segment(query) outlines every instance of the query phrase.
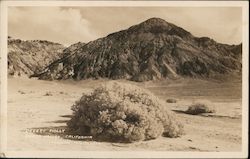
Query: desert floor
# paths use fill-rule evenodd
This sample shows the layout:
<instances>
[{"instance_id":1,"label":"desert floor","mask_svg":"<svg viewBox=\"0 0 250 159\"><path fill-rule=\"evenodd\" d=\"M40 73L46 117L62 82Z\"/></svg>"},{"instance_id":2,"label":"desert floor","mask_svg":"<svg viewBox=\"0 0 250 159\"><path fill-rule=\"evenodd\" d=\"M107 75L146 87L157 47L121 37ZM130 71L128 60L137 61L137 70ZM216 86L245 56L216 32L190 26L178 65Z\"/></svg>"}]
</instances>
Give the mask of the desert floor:
<instances>
[{"instance_id":1,"label":"desert floor","mask_svg":"<svg viewBox=\"0 0 250 159\"><path fill-rule=\"evenodd\" d=\"M99 84L108 80L95 80L73 81L69 80L65 81L45 81L33 79L15 78L8 78L8 112L7 144L8 150L22 151L43 150L57 151L60 150L79 151L100 150L105 151L116 150L123 151L132 150L181 151L241 151L241 116L242 112L241 95L241 81L236 79L229 82L209 81L194 79L183 79L138 83L121 80L119 81L133 83L150 90L161 99L165 100L171 98L177 99L177 103L166 103L166 106L173 110L183 123L185 130L185 135L178 138L171 138L161 137L155 140L145 141L130 144L102 142L91 141L90 139L76 140L69 136L65 136L58 130L62 130L66 127L66 123L72 113L70 109L74 102L80 98L83 92L89 91ZM210 100L214 105L217 113L200 115L190 115L180 112L187 109L188 105L200 100Z\"/></svg>"}]
</instances>

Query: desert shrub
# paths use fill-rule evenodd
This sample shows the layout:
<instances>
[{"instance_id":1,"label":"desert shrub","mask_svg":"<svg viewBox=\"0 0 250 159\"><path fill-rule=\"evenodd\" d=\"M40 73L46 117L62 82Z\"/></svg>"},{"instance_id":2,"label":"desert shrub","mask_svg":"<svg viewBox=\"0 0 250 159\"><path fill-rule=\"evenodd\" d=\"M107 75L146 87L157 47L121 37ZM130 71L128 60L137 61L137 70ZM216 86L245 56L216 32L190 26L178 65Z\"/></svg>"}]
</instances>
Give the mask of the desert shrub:
<instances>
[{"instance_id":1,"label":"desert shrub","mask_svg":"<svg viewBox=\"0 0 250 159\"><path fill-rule=\"evenodd\" d=\"M207 113L213 113L216 111L212 108L212 104L211 102L207 102L201 103L203 102L198 102L196 103L195 103L188 107L188 109L186 111L187 114L198 115L198 114Z\"/></svg>"},{"instance_id":2,"label":"desert shrub","mask_svg":"<svg viewBox=\"0 0 250 159\"><path fill-rule=\"evenodd\" d=\"M163 102L151 93L148 91L134 85L115 82L111 81L95 89L91 93L83 95L80 100L75 103L72 107L73 112L73 116L69 122L67 123L69 132L81 135L92 135L94 140L100 140L118 142L130 142L144 140L154 139L162 135L170 137L177 137L183 134L183 126L179 122L171 111L164 107Z\"/></svg>"},{"instance_id":3,"label":"desert shrub","mask_svg":"<svg viewBox=\"0 0 250 159\"><path fill-rule=\"evenodd\" d=\"M43 95L46 96L51 96L54 95L50 92L47 92Z\"/></svg>"},{"instance_id":4,"label":"desert shrub","mask_svg":"<svg viewBox=\"0 0 250 159\"><path fill-rule=\"evenodd\" d=\"M59 94L66 94L67 95L69 93L61 91L60 90Z\"/></svg>"},{"instance_id":5,"label":"desert shrub","mask_svg":"<svg viewBox=\"0 0 250 159\"><path fill-rule=\"evenodd\" d=\"M175 99L167 99L166 102L169 103L176 103L178 101Z\"/></svg>"},{"instance_id":6,"label":"desert shrub","mask_svg":"<svg viewBox=\"0 0 250 159\"><path fill-rule=\"evenodd\" d=\"M20 90L17 91L21 94L26 94L24 91Z\"/></svg>"}]
</instances>

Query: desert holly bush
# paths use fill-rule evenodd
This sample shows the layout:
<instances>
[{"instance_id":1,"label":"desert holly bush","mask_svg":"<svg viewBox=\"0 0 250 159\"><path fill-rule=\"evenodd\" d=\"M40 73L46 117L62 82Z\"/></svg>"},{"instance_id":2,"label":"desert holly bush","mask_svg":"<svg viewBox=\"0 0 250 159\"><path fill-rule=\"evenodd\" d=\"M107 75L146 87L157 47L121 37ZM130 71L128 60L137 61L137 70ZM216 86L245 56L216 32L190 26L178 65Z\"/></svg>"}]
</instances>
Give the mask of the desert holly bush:
<instances>
[{"instance_id":1,"label":"desert holly bush","mask_svg":"<svg viewBox=\"0 0 250 159\"><path fill-rule=\"evenodd\" d=\"M111 81L95 89L89 94L84 94L79 101L78 101L72 106L73 116L67 124L68 124L69 131L79 135L92 135L94 139L107 141L120 142L132 142L136 141L154 139L162 135L170 137L177 137L183 134L183 125L179 122L174 114L164 106L165 102L160 100L150 92L134 85L116 82Z\"/></svg>"},{"instance_id":2,"label":"desert holly bush","mask_svg":"<svg viewBox=\"0 0 250 159\"><path fill-rule=\"evenodd\" d=\"M206 101L204 102L197 102L189 106L187 110L186 111L187 114L190 114L195 115L205 113L214 113L215 111L213 107L211 102Z\"/></svg>"},{"instance_id":3,"label":"desert holly bush","mask_svg":"<svg viewBox=\"0 0 250 159\"><path fill-rule=\"evenodd\" d=\"M167 99L166 102L169 103L176 103L178 101L175 99Z\"/></svg>"}]
</instances>

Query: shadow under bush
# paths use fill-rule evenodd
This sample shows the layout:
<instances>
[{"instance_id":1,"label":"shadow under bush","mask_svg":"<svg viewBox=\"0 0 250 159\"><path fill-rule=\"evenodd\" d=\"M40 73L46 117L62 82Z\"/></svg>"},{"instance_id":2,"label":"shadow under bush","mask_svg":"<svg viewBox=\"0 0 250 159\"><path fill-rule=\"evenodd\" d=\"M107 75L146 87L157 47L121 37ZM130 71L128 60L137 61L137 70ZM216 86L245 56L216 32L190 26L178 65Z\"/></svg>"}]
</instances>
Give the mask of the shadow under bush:
<instances>
[{"instance_id":1,"label":"shadow under bush","mask_svg":"<svg viewBox=\"0 0 250 159\"><path fill-rule=\"evenodd\" d=\"M95 140L118 142L130 142L154 139L162 135L170 137L177 137L183 134L183 125L177 121L175 114L174 114L164 106L164 102L160 100L150 92L134 85L115 82L111 81L95 89L92 93L83 95L80 100L75 103L72 107L73 113L71 120L67 123L69 132L80 135L92 135Z\"/></svg>"}]
</instances>

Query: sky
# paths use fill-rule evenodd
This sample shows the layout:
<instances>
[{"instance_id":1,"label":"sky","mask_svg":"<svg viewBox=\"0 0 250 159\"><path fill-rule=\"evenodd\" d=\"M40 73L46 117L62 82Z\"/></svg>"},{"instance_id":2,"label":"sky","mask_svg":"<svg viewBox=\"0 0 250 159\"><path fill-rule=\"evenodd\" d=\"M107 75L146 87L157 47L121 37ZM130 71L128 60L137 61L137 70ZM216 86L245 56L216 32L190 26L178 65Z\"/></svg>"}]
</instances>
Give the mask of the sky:
<instances>
[{"instance_id":1,"label":"sky","mask_svg":"<svg viewBox=\"0 0 250 159\"><path fill-rule=\"evenodd\" d=\"M63 45L68 46L79 41L84 42L88 42L106 36L111 33L129 28L131 26L142 22L150 18L155 17L161 18L182 28L190 32L195 36L200 37L206 36L211 38L220 43L233 44L238 44L242 42L242 11L240 7L8 7L8 35L14 38L19 38L25 40L46 40L63 44Z\"/></svg>"}]
</instances>

